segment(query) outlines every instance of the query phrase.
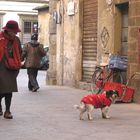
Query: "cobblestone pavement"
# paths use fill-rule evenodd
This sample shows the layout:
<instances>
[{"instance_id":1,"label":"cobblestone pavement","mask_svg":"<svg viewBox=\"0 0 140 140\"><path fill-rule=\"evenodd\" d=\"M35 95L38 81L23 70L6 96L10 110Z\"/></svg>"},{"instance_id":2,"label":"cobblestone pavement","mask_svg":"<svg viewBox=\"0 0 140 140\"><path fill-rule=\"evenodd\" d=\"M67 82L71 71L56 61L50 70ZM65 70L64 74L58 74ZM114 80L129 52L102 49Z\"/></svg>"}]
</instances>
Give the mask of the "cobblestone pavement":
<instances>
[{"instance_id":1,"label":"cobblestone pavement","mask_svg":"<svg viewBox=\"0 0 140 140\"><path fill-rule=\"evenodd\" d=\"M2 115L0 118L0 139L3 140L140 140L140 105L135 103L123 104L125 103L117 104L113 104L110 110L110 114L112 118L109 120L102 119L101 116L100 110L94 110L93 117L94 115L94 121L88 121L85 115L85 121L80 121L78 118L79 112L73 108L73 104L78 104L80 100L83 95L89 93L86 91L67 87L53 86L46 86L44 81L41 76L39 80L40 82L40 88L38 92L29 92L27 88L27 77L21 73L23 72L22 70L18 78L19 84L19 93L14 93L13 97L12 106L11 110L14 116L14 120L5 120ZM44 72L41 72L40 75L44 74ZM4 102L3 105L4 108Z\"/></svg>"}]
</instances>

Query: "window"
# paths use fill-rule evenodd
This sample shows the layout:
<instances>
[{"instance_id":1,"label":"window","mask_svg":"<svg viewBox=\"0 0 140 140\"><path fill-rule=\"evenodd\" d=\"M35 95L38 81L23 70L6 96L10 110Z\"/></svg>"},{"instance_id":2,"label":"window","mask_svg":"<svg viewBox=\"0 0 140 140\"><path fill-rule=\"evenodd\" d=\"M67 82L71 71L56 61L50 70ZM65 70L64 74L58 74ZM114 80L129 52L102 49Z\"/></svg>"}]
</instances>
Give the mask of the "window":
<instances>
[{"instance_id":1,"label":"window","mask_svg":"<svg viewBox=\"0 0 140 140\"><path fill-rule=\"evenodd\" d=\"M20 19L20 23L22 32L21 31L20 36L21 44L24 44L30 41L31 40L31 36L33 33L37 33L38 31L38 16L37 15L33 15L19 14Z\"/></svg>"},{"instance_id":2,"label":"window","mask_svg":"<svg viewBox=\"0 0 140 140\"><path fill-rule=\"evenodd\" d=\"M23 33L22 44L24 44L30 41L31 35L34 33L38 33L38 22L36 21L27 21L29 20L23 22L23 30L24 32Z\"/></svg>"},{"instance_id":3,"label":"window","mask_svg":"<svg viewBox=\"0 0 140 140\"><path fill-rule=\"evenodd\" d=\"M28 34L29 33L30 34L39 32L38 31L38 23L37 22L33 22L29 21L31 22L26 21L25 23L24 21L24 31L25 35L27 33Z\"/></svg>"},{"instance_id":4,"label":"window","mask_svg":"<svg viewBox=\"0 0 140 140\"><path fill-rule=\"evenodd\" d=\"M31 32L35 33L38 33L38 23L37 22L33 22L33 31Z\"/></svg>"},{"instance_id":5,"label":"window","mask_svg":"<svg viewBox=\"0 0 140 140\"><path fill-rule=\"evenodd\" d=\"M24 22L24 33L31 33L31 22Z\"/></svg>"}]
</instances>

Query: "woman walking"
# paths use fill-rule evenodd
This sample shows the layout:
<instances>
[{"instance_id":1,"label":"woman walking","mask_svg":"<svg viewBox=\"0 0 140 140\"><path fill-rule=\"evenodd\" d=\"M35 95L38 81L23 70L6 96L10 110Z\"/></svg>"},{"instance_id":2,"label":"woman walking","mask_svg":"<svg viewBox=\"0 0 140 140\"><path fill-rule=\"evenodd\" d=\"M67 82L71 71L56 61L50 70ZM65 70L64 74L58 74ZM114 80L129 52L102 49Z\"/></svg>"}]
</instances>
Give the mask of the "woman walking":
<instances>
[{"instance_id":1,"label":"woman walking","mask_svg":"<svg viewBox=\"0 0 140 140\"><path fill-rule=\"evenodd\" d=\"M3 97L5 100L5 107L4 118L8 119L12 119L13 117L10 111L11 102L12 98L12 93L18 91L17 88L17 78L21 64L20 58L22 53L21 44L19 38L15 35L19 32L21 32L21 30L20 30L17 22L13 20L11 20L7 22L6 26L2 28L4 30L0 32L0 114L2 117L3 113L3 110L1 102Z\"/></svg>"}]
</instances>

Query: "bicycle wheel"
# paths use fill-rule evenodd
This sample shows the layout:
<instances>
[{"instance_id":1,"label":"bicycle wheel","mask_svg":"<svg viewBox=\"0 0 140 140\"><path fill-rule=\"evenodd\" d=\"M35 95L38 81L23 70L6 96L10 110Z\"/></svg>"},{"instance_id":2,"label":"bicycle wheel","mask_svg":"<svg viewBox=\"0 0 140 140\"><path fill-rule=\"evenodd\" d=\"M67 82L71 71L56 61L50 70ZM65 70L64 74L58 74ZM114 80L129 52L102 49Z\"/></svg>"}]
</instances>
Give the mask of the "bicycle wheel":
<instances>
[{"instance_id":1,"label":"bicycle wheel","mask_svg":"<svg viewBox=\"0 0 140 140\"><path fill-rule=\"evenodd\" d=\"M114 71L113 69L112 75L108 78L108 82L109 81L115 82L123 84L124 83L123 76L121 72L122 71Z\"/></svg>"},{"instance_id":2,"label":"bicycle wheel","mask_svg":"<svg viewBox=\"0 0 140 140\"><path fill-rule=\"evenodd\" d=\"M102 74L103 72L101 68L97 68L99 69L96 69L92 76L91 83L91 89L92 93L100 93L102 89L103 81L103 75Z\"/></svg>"}]
</instances>

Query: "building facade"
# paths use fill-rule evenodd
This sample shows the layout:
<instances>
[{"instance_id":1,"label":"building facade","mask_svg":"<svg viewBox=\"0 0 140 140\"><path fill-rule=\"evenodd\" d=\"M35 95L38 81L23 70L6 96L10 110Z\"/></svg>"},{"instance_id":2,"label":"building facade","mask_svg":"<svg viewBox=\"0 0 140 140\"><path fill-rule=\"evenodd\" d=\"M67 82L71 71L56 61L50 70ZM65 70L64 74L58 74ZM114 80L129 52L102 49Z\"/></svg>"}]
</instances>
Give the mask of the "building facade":
<instances>
[{"instance_id":1,"label":"building facade","mask_svg":"<svg viewBox=\"0 0 140 140\"><path fill-rule=\"evenodd\" d=\"M18 22L20 27L22 31L19 35L22 44L23 44L29 41L30 41L31 34L38 31L38 14L36 10L33 10L35 7L44 5L44 4L49 2L45 0L16 0L12 1L10 0L6 0L4 1L0 1L0 29L5 25L8 20L16 20Z\"/></svg>"},{"instance_id":2,"label":"building facade","mask_svg":"<svg viewBox=\"0 0 140 140\"><path fill-rule=\"evenodd\" d=\"M138 60L139 54L138 34L140 23L140 13L139 8L140 0L52 0L49 2L50 6L50 45L50 67L48 73L48 83L53 84L70 86L79 87L85 89L90 89L90 82L91 76L94 71L97 64L108 63L108 59L110 54L117 54L122 55L128 58L128 66L127 71L123 74L127 81L130 76L136 72L139 72L140 65ZM131 81L129 85L136 89L135 90L134 102L140 102L140 95L139 91L140 79L140 75L136 75Z\"/></svg>"},{"instance_id":3,"label":"building facade","mask_svg":"<svg viewBox=\"0 0 140 140\"><path fill-rule=\"evenodd\" d=\"M47 4L43 4L45 5L37 7L33 10L38 10L38 27L39 39L40 43L44 45L44 47L49 47L49 20L50 16L49 11L49 5Z\"/></svg>"}]
</instances>

